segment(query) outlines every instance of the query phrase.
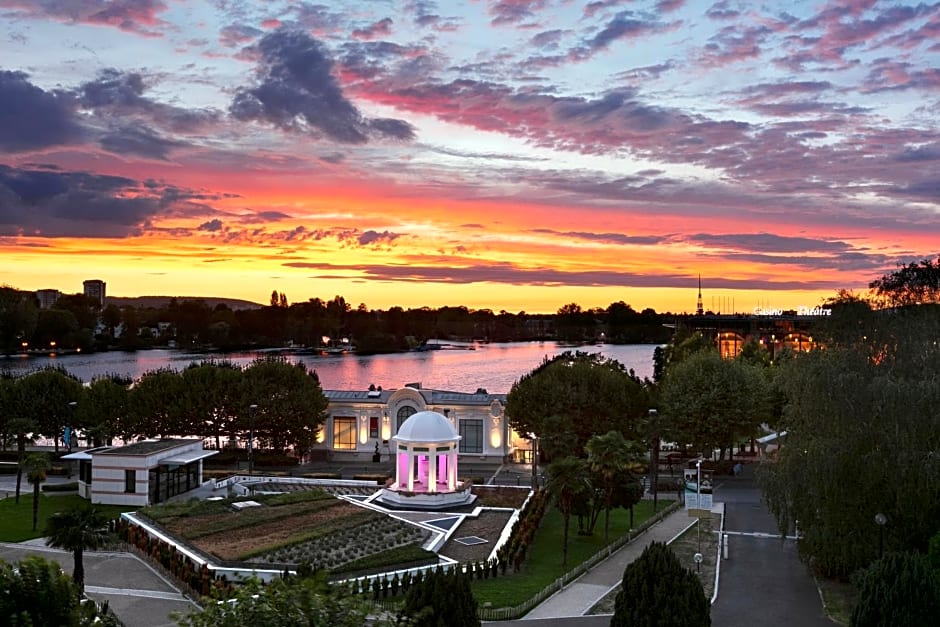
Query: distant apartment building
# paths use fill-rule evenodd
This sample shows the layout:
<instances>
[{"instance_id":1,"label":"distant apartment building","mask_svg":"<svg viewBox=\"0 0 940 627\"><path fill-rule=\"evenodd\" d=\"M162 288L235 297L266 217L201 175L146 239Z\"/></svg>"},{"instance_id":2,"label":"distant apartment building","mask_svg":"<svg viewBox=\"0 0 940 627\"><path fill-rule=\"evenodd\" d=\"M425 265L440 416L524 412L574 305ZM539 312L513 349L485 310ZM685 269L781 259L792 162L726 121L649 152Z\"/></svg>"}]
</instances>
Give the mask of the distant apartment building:
<instances>
[{"instance_id":1,"label":"distant apartment building","mask_svg":"<svg viewBox=\"0 0 940 627\"><path fill-rule=\"evenodd\" d=\"M106 284L104 281L96 279L92 279L83 281L84 295L88 298L96 300L102 308L103 306L104 308L106 295Z\"/></svg>"},{"instance_id":2,"label":"distant apartment building","mask_svg":"<svg viewBox=\"0 0 940 627\"><path fill-rule=\"evenodd\" d=\"M42 289L36 291L36 297L39 303L40 309L48 309L54 306L61 295L61 291L54 289Z\"/></svg>"}]
</instances>

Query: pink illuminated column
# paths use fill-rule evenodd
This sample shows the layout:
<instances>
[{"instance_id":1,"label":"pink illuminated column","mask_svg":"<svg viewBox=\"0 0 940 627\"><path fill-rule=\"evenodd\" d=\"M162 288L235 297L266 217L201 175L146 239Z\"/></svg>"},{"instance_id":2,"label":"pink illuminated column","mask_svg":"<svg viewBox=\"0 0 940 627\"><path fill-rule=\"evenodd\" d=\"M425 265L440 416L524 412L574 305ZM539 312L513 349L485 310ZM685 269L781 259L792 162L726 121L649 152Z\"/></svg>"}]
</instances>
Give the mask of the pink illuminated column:
<instances>
[{"instance_id":1,"label":"pink illuminated column","mask_svg":"<svg viewBox=\"0 0 940 627\"><path fill-rule=\"evenodd\" d=\"M400 446L397 456L396 473L396 487L404 487L409 491L413 491L413 476L412 463L413 457L410 451L402 450Z\"/></svg>"}]
</instances>

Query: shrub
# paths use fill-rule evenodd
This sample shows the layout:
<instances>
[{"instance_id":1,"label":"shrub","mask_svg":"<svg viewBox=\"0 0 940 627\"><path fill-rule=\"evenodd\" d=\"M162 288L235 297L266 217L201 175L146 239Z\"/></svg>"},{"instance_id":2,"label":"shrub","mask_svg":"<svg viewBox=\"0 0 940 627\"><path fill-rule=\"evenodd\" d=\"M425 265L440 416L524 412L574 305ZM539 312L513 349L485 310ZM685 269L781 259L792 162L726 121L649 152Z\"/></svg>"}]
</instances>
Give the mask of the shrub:
<instances>
[{"instance_id":1,"label":"shrub","mask_svg":"<svg viewBox=\"0 0 940 627\"><path fill-rule=\"evenodd\" d=\"M684 567L668 546L660 542L652 542L643 552L639 558L627 566L624 572L621 591L617 595L615 601L615 612L610 623L611 627L710 627L710 604L696 575Z\"/></svg>"},{"instance_id":2,"label":"shrub","mask_svg":"<svg viewBox=\"0 0 940 627\"><path fill-rule=\"evenodd\" d=\"M850 620L851 627L913 626L934 624L940 612L940 582L924 556L912 553L891 553L876 561L853 577L853 582L858 591L858 601Z\"/></svg>"},{"instance_id":3,"label":"shrub","mask_svg":"<svg viewBox=\"0 0 940 627\"><path fill-rule=\"evenodd\" d=\"M73 482L53 484L47 483L42 484L41 489L44 492L73 492L78 490L78 481Z\"/></svg>"}]
</instances>

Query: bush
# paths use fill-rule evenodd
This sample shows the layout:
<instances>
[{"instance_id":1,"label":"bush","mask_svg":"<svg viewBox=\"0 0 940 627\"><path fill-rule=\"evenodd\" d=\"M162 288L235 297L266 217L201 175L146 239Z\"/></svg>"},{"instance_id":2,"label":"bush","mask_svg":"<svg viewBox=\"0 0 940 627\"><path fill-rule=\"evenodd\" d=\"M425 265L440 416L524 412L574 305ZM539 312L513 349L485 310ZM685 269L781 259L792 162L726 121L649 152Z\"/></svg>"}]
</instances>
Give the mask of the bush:
<instances>
[{"instance_id":1,"label":"bush","mask_svg":"<svg viewBox=\"0 0 940 627\"><path fill-rule=\"evenodd\" d=\"M627 566L624 572L621 591L616 595L615 611L610 624L613 627L710 627L710 604L696 575L684 567L669 547L662 542L652 542L643 552L639 558Z\"/></svg>"},{"instance_id":2,"label":"bush","mask_svg":"<svg viewBox=\"0 0 940 627\"><path fill-rule=\"evenodd\" d=\"M940 612L940 581L930 567L927 558L913 553L892 553L872 563L868 568L858 572L853 578L853 582L858 591L858 601L850 620L851 627L911 627L934 624Z\"/></svg>"},{"instance_id":3,"label":"bush","mask_svg":"<svg viewBox=\"0 0 940 627\"><path fill-rule=\"evenodd\" d=\"M41 489L44 492L74 492L78 490L78 481L65 483L52 483L54 484L46 483L42 484Z\"/></svg>"}]
</instances>

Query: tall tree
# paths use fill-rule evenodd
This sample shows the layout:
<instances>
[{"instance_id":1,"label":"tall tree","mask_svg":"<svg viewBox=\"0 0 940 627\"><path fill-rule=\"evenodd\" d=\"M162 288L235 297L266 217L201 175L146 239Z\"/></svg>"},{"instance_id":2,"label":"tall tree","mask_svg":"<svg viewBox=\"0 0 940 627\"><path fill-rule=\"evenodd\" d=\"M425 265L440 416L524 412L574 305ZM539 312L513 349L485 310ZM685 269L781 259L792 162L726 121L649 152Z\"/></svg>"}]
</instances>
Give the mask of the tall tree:
<instances>
[{"instance_id":1,"label":"tall tree","mask_svg":"<svg viewBox=\"0 0 940 627\"><path fill-rule=\"evenodd\" d=\"M205 362L200 364L194 364L182 371L182 380L185 389L186 411L193 421L195 434L207 438L214 438L217 450L222 448L222 436L236 436L236 424L241 400L239 392L243 376L242 370L231 362Z\"/></svg>"},{"instance_id":2,"label":"tall tree","mask_svg":"<svg viewBox=\"0 0 940 627\"><path fill-rule=\"evenodd\" d=\"M85 506L80 506L58 512L48 519L44 533L47 545L52 547L70 551L73 556L73 579L80 590L84 591L84 564L83 559L85 550L94 550L100 548L105 538L105 526L108 521L107 517L96 508Z\"/></svg>"},{"instance_id":3,"label":"tall tree","mask_svg":"<svg viewBox=\"0 0 940 627\"><path fill-rule=\"evenodd\" d=\"M758 368L738 361L722 359L715 350L697 351L684 360L670 367L660 389L660 410L669 421L673 438L680 442L692 444L698 451L708 454L714 449L720 449L723 459L725 449L731 449L738 440L755 436L761 423L765 422L769 414L769 398L764 377Z\"/></svg>"},{"instance_id":4,"label":"tall tree","mask_svg":"<svg viewBox=\"0 0 940 627\"><path fill-rule=\"evenodd\" d=\"M255 436L277 450L283 451L287 446L293 446L298 453L305 454L315 441L317 432L325 420L328 401L324 395L315 371L309 371L303 363L291 364L281 358L260 358L247 367L243 374L240 395L240 423L246 434L249 426L247 419L252 418ZM255 404L258 408L250 416L248 407Z\"/></svg>"},{"instance_id":5,"label":"tall tree","mask_svg":"<svg viewBox=\"0 0 940 627\"><path fill-rule=\"evenodd\" d=\"M186 411L186 390L180 373L167 368L146 372L131 390L130 403L132 419L126 430L131 433L148 437L167 436L193 435L193 425Z\"/></svg>"},{"instance_id":6,"label":"tall tree","mask_svg":"<svg viewBox=\"0 0 940 627\"><path fill-rule=\"evenodd\" d=\"M592 474L599 480L598 491L602 497L596 500L602 504L605 513L604 536L605 544L609 542L609 514L615 503L615 496L619 488L625 483L631 480L633 468L639 461L644 451L643 445L635 441L627 441L619 431L611 431L603 435L594 435L588 442L586 448L588 455L587 461Z\"/></svg>"},{"instance_id":7,"label":"tall tree","mask_svg":"<svg viewBox=\"0 0 940 627\"><path fill-rule=\"evenodd\" d=\"M916 626L935 624L940 613L940 577L930 567L925 556L908 552L888 554L857 574L854 581L858 594L858 601L851 615L849 627Z\"/></svg>"},{"instance_id":8,"label":"tall tree","mask_svg":"<svg viewBox=\"0 0 940 627\"><path fill-rule=\"evenodd\" d=\"M622 586L615 599L615 611L610 623L611 627L709 627L711 623L709 602L696 575L684 567L669 547L661 542L652 542L637 559L626 567L622 580Z\"/></svg>"},{"instance_id":9,"label":"tall tree","mask_svg":"<svg viewBox=\"0 0 940 627\"><path fill-rule=\"evenodd\" d=\"M0 352L5 355L10 355L21 350L23 342L29 342L36 327L39 311L34 293L21 291L6 285L0 285Z\"/></svg>"},{"instance_id":10,"label":"tall tree","mask_svg":"<svg viewBox=\"0 0 940 627\"><path fill-rule=\"evenodd\" d=\"M33 424L37 433L53 439L56 453L64 427L69 425L72 409L70 403L77 401L82 393L82 382L63 368L50 367L42 369L26 375L17 380L18 395L20 399L20 416Z\"/></svg>"},{"instance_id":11,"label":"tall tree","mask_svg":"<svg viewBox=\"0 0 940 627\"><path fill-rule=\"evenodd\" d=\"M648 406L647 393L640 381L620 363L596 353L573 352L567 351L550 359L546 358L541 365L515 382L508 394L506 412L510 425L519 434L533 433L541 439L551 431L546 428L546 418L555 416L568 422L573 429L575 436L568 449L574 455L581 455L588 440L593 434L619 430L629 438L636 434L637 421L646 414Z\"/></svg>"},{"instance_id":12,"label":"tall tree","mask_svg":"<svg viewBox=\"0 0 940 627\"><path fill-rule=\"evenodd\" d=\"M25 468L27 475L27 480L33 487L32 520L32 530L35 531L37 527L39 502L40 498L40 486L47 478L47 474L51 467L51 463L47 454L42 452L35 452L28 455L25 461Z\"/></svg>"},{"instance_id":13,"label":"tall tree","mask_svg":"<svg viewBox=\"0 0 940 627\"><path fill-rule=\"evenodd\" d=\"M918 262L912 262L871 282L869 286L871 291L880 302L890 307L927 304L940 304L940 255L935 261L928 258Z\"/></svg>"},{"instance_id":14,"label":"tall tree","mask_svg":"<svg viewBox=\"0 0 940 627\"><path fill-rule=\"evenodd\" d=\"M82 397L77 403L75 411L76 426L81 427L93 446L99 446L111 443L113 437L118 436L129 438L135 434L130 428L130 395L129 390L132 380L116 376L94 378L84 392Z\"/></svg>"},{"instance_id":15,"label":"tall tree","mask_svg":"<svg viewBox=\"0 0 940 627\"><path fill-rule=\"evenodd\" d=\"M566 457L555 461L548 468L548 481L546 485L547 492L552 502L562 515L564 521L563 530L563 570L567 572L568 542L570 517L579 504L584 502L591 498L591 487L589 482L587 465L584 460L571 457Z\"/></svg>"}]
</instances>

